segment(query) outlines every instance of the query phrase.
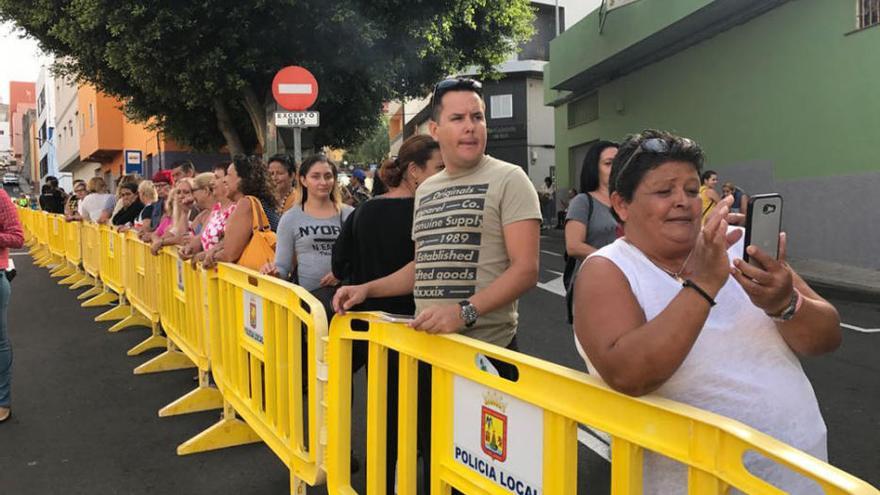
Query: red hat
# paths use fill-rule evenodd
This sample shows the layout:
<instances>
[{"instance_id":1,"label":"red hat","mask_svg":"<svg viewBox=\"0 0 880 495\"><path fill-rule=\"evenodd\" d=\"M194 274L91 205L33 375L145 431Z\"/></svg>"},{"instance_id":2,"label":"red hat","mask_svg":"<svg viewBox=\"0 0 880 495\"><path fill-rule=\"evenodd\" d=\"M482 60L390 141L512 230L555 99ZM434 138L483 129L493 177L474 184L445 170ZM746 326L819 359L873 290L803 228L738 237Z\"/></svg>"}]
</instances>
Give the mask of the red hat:
<instances>
[{"instance_id":1,"label":"red hat","mask_svg":"<svg viewBox=\"0 0 880 495\"><path fill-rule=\"evenodd\" d=\"M159 170L153 175L152 179L153 183L162 183L173 184L173 176L171 171L167 170Z\"/></svg>"}]
</instances>

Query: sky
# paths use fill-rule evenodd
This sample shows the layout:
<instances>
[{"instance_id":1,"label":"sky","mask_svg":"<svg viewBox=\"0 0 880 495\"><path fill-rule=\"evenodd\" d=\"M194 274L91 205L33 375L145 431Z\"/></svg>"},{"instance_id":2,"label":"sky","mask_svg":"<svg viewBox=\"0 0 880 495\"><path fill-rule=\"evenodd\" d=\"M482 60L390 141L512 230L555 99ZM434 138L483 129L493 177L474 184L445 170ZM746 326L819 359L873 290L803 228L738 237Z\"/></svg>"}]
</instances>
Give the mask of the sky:
<instances>
[{"instance_id":1,"label":"sky","mask_svg":"<svg viewBox=\"0 0 880 495\"><path fill-rule=\"evenodd\" d=\"M0 101L9 104L9 81L36 81L41 64L47 62L48 58L43 55L34 40L19 38L20 31L14 29L14 25L10 23L0 23Z\"/></svg>"}]
</instances>

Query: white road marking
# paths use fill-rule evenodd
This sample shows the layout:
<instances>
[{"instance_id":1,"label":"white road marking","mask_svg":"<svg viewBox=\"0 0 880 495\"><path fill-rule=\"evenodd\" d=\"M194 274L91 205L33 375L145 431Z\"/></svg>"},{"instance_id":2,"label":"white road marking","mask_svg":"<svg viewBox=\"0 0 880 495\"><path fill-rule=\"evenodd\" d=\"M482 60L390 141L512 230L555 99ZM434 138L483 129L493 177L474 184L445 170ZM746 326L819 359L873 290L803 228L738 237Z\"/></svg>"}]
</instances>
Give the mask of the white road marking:
<instances>
[{"instance_id":1,"label":"white road marking","mask_svg":"<svg viewBox=\"0 0 880 495\"><path fill-rule=\"evenodd\" d=\"M557 277L545 283L537 283L537 287L560 296L565 297L566 292L562 275Z\"/></svg>"},{"instance_id":2,"label":"white road marking","mask_svg":"<svg viewBox=\"0 0 880 495\"><path fill-rule=\"evenodd\" d=\"M559 257L562 257L562 254L555 252L545 250L541 250L540 252L546 254Z\"/></svg>"},{"instance_id":3,"label":"white road marking","mask_svg":"<svg viewBox=\"0 0 880 495\"><path fill-rule=\"evenodd\" d=\"M306 95L312 93L312 85L307 83L305 84L300 84L292 83L288 84L280 83L278 86L278 90L279 94L299 94Z\"/></svg>"},{"instance_id":4,"label":"white road marking","mask_svg":"<svg viewBox=\"0 0 880 495\"><path fill-rule=\"evenodd\" d=\"M610 445L599 438L601 432L596 432L596 434L592 434L584 429L579 427L578 430L578 441L602 457L610 462Z\"/></svg>"},{"instance_id":5,"label":"white road marking","mask_svg":"<svg viewBox=\"0 0 880 495\"><path fill-rule=\"evenodd\" d=\"M869 329L845 323L840 324L841 327L856 331L863 333L880 333L880 328Z\"/></svg>"},{"instance_id":6,"label":"white road marking","mask_svg":"<svg viewBox=\"0 0 880 495\"><path fill-rule=\"evenodd\" d=\"M16 252L14 253L9 253L9 256L26 256L30 254L26 252Z\"/></svg>"}]
</instances>

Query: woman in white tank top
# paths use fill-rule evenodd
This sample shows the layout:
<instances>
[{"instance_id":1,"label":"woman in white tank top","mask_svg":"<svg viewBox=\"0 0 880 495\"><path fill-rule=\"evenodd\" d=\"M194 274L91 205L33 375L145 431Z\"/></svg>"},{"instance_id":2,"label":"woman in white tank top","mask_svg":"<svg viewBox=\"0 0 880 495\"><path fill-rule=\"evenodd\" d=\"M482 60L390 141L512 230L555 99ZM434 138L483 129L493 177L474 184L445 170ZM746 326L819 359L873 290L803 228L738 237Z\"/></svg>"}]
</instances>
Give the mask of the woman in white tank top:
<instances>
[{"instance_id":1,"label":"woman in white tank top","mask_svg":"<svg viewBox=\"0 0 880 495\"><path fill-rule=\"evenodd\" d=\"M837 311L784 263L784 234L780 240L779 262L761 251L748 252L763 265L759 268L742 262L741 229L728 229L727 221L730 199L722 201L701 228L700 172L703 164L703 152L693 141L657 131L646 131L625 141L615 160L610 181L612 207L624 226L624 237L592 254L583 265L575 287L574 322L577 346L589 369L617 391L636 396L653 393L736 419L818 458L826 461L826 431L813 390L795 354L815 355L833 351L841 340ZM645 454L645 494L686 493L687 481L685 467L658 454ZM790 493L822 493L818 486L782 467L757 456L745 456L749 471Z\"/></svg>"}]
</instances>

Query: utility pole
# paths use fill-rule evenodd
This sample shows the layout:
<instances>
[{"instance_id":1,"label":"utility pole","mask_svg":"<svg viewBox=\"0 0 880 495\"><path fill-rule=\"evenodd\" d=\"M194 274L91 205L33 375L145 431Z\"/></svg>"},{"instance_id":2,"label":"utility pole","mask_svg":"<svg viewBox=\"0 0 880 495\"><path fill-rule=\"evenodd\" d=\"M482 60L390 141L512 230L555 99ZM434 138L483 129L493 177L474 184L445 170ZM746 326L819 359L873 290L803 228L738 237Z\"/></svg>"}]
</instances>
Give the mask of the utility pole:
<instances>
[{"instance_id":1,"label":"utility pole","mask_svg":"<svg viewBox=\"0 0 880 495\"><path fill-rule=\"evenodd\" d=\"M555 26L556 36L558 37L560 34L560 21L559 4L559 0L555 0Z\"/></svg>"}]
</instances>

